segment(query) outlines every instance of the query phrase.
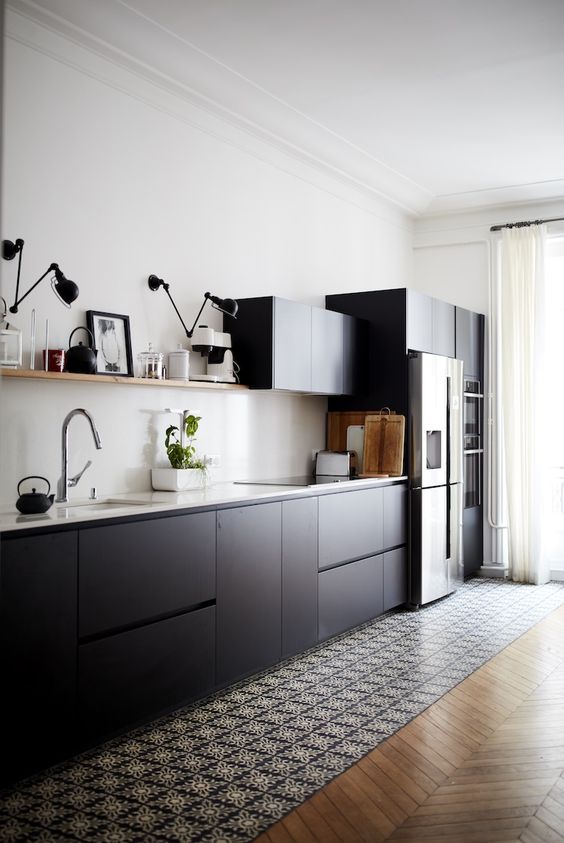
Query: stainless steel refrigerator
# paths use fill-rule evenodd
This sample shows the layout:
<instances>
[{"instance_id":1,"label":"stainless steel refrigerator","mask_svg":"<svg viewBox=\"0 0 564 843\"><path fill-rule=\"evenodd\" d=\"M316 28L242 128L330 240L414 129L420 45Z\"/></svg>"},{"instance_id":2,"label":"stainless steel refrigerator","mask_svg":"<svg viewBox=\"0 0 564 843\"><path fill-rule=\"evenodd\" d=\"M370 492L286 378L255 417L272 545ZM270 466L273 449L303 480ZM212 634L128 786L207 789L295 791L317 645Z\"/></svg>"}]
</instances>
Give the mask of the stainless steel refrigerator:
<instances>
[{"instance_id":1,"label":"stainless steel refrigerator","mask_svg":"<svg viewBox=\"0 0 564 843\"><path fill-rule=\"evenodd\" d=\"M462 523L463 511L463 363L459 360L426 353L410 352L409 365L409 405L410 523L410 600L413 605L423 605L453 592L463 581Z\"/></svg>"}]
</instances>

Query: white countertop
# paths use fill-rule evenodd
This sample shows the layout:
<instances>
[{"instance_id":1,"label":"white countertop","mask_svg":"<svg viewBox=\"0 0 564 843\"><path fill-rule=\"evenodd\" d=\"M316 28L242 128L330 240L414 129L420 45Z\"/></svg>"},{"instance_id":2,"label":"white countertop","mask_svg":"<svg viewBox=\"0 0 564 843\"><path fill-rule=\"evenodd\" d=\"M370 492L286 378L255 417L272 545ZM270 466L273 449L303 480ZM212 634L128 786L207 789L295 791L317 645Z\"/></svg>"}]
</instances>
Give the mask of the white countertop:
<instances>
[{"instance_id":1,"label":"white countertop","mask_svg":"<svg viewBox=\"0 0 564 843\"><path fill-rule=\"evenodd\" d=\"M139 515L201 507L214 507L227 504L247 503L252 500L267 500L275 497L314 494L331 490L335 492L406 481L406 476L399 477L358 479L308 487L300 486L249 484L238 484L231 482L214 483L202 488L179 493L154 491L112 495L96 501L78 498L70 500L68 504L54 504L45 514L21 515L14 505L0 507L0 532L14 531L72 523L76 524L126 516Z\"/></svg>"}]
</instances>

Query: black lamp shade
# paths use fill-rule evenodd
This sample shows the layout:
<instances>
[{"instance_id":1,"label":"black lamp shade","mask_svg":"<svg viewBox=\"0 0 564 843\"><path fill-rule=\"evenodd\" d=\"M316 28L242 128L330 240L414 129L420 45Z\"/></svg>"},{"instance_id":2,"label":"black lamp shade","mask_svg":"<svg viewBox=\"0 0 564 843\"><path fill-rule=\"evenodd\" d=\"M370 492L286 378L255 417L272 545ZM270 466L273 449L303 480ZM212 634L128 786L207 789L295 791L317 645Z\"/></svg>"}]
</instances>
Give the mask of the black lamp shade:
<instances>
[{"instance_id":1,"label":"black lamp shade","mask_svg":"<svg viewBox=\"0 0 564 843\"><path fill-rule=\"evenodd\" d=\"M214 307L225 314L235 318L238 310L238 302L229 298L222 299L212 295L208 295Z\"/></svg>"},{"instance_id":2,"label":"black lamp shade","mask_svg":"<svg viewBox=\"0 0 564 843\"><path fill-rule=\"evenodd\" d=\"M52 282L52 288L62 303L69 307L74 300L76 300L79 294L79 289L75 282L65 277L63 273L59 270L55 270L55 277Z\"/></svg>"},{"instance_id":3,"label":"black lamp shade","mask_svg":"<svg viewBox=\"0 0 564 843\"><path fill-rule=\"evenodd\" d=\"M2 257L6 260L13 260L16 255L20 252L24 244L24 240L18 239L16 241L4 240L2 242Z\"/></svg>"}]
</instances>

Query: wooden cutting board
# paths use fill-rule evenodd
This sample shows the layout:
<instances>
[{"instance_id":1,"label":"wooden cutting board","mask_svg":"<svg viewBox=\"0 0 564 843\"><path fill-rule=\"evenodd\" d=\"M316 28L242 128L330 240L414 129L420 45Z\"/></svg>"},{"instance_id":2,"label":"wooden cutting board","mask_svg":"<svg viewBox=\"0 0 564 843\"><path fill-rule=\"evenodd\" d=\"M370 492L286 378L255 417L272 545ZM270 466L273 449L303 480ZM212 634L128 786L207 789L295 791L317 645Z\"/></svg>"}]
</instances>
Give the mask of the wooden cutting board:
<instances>
[{"instance_id":1,"label":"wooden cutting board","mask_svg":"<svg viewBox=\"0 0 564 843\"><path fill-rule=\"evenodd\" d=\"M378 410L372 411L333 411L328 413L327 432L327 449L333 451L342 451L347 449L347 431L349 426L364 425L364 420L367 413L374 414L378 414Z\"/></svg>"},{"instance_id":2,"label":"wooden cutting board","mask_svg":"<svg viewBox=\"0 0 564 843\"><path fill-rule=\"evenodd\" d=\"M364 422L365 432L364 437L363 476L387 474L391 476L398 476L402 474L404 450L405 416L395 414L375 413L377 414L366 414Z\"/></svg>"}]
</instances>

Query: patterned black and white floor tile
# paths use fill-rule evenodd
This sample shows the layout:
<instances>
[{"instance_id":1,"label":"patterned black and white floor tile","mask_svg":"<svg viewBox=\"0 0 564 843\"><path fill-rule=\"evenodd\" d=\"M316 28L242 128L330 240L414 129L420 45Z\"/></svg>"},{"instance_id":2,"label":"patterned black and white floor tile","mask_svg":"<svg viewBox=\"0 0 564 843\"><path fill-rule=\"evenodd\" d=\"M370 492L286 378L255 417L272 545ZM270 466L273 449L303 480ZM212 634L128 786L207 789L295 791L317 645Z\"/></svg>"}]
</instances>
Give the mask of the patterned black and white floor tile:
<instances>
[{"instance_id":1,"label":"patterned black and white floor tile","mask_svg":"<svg viewBox=\"0 0 564 843\"><path fill-rule=\"evenodd\" d=\"M393 612L248 680L135 731L23 783L0 796L0 841L21 842L92 841L107 843L211 841L225 843L251 840L443 695L507 645L564 602L564 582L526 587L501 580L473 579L454 595L416 612Z\"/></svg>"}]
</instances>

